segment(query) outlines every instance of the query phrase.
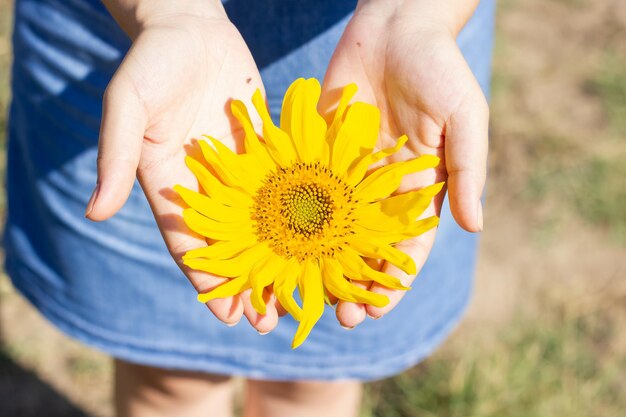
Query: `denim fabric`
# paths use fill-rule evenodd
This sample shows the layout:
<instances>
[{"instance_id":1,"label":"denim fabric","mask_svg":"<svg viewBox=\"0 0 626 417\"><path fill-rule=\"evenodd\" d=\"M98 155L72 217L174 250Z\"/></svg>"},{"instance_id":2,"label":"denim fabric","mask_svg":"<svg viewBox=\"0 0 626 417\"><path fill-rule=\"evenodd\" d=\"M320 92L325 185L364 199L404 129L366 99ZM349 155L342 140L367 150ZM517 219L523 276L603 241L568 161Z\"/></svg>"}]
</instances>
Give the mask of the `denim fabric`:
<instances>
[{"instance_id":1,"label":"denim fabric","mask_svg":"<svg viewBox=\"0 0 626 417\"><path fill-rule=\"evenodd\" d=\"M434 250L413 287L396 309L379 321L368 320L350 332L340 328L330 307L302 347L292 352L289 344L298 324L289 317L283 318L274 332L262 337L245 322L231 329L216 320L196 298L195 291L170 258L140 188L136 185L128 202L114 218L102 223L89 222L82 216L96 178L96 160L102 93L130 44L98 0L17 0L15 6L13 100L10 110L8 156L8 218L5 231L6 267L16 287L52 322L69 335L114 356L143 364L269 379L375 379L400 372L430 354L457 324L470 297L476 250L476 236L463 232L453 221L446 203ZM272 111L276 116L282 94L292 80L298 77L321 77L354 6L354 1L322 0L312 2L232 0L224 3L232 20L239 26L261 68ZM485 0L457 40L484 91L488 94L495 1Z\"/></svg>"}]
</instances>

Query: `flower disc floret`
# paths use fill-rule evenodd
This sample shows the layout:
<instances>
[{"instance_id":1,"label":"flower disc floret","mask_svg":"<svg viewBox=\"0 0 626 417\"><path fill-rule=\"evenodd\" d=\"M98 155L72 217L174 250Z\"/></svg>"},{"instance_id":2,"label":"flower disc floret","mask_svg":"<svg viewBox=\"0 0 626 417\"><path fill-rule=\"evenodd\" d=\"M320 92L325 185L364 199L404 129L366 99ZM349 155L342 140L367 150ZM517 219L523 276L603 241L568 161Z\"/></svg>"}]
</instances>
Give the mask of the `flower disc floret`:
<instances>
[{"instance_id":1,"label":"flower disc floret","mask_svg":"<svg viewBox=\"0 0 626 417\"><path fill-rule=\"evenodd\" d=\"M327 167L318 162L310 163L299 162L270 174L254 197L254 205L252 209L252 219L255 223L257 236L260 242L267 242L275 253L286 258L295 257L300 263L307 259L316 260L326 256L334 256L337 250L347 243L345 238L352 233L350 225L354 220L353 212L355 205L352 195L354 190Z\"/></svg>"}]
</instances>

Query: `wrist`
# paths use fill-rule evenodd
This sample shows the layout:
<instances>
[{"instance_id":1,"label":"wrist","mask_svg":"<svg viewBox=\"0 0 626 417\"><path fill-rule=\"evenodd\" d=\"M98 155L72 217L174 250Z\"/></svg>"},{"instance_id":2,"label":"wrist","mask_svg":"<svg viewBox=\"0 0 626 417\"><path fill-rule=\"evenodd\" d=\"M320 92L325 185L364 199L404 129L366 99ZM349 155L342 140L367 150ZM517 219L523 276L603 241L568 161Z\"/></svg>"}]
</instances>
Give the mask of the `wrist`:
<instances>
[{"instance_id":1,"label":"wrist","mask_svg":"<svg viewBox=\"0 0 626 417\"><path fill-rule=\"evenodd\" d=\"M216 19L227 20L227 16L220 0L103 0L103 2L111 14L123 30L127 33L130 38L134 40L142 30L149 26L180 17L212 20Z\"/></svg>"},{"instance_id":2,"label":"wrist","mask_svg":"<svg viewBox=\"0 0 626 417\"><path fill-rule=\"evenodd\" d=\"M368 14L385 20L389 23L400 22L405 22L418 30L430 30L450 32L455 38L471 17L480 0L359 0L354 14Z\"/></svg>"}]
</instances>

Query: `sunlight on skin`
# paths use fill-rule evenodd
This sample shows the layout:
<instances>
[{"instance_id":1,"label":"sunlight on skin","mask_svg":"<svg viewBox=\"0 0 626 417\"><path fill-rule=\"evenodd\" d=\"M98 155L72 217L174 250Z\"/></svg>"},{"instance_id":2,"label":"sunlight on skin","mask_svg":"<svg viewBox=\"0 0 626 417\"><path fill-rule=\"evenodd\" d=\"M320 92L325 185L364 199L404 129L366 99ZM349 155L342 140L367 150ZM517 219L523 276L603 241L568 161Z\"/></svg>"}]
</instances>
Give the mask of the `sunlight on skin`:
<instances>
[{"instance_id":1,"label":"sunlight on skin","mask_svg":"<svg viewBox=\"0 0 626 417\"><path fill-rule=\"evenodd\" d=\"M194 140L209 132L231 148L237 148L237 141L232 132L232 117L227 114L227 105L233 98L250 97L258 87L263 91L260 75L249 51L239 33L228 20L220 2L205 2L191 14L188 2L155 1L135 12L130 10L132 1L106 1L107 5L122 27L133 39L133 45L106 90L98 156L98 185L86 212L88 219L101 222L114 215L124 204L137 177L147 197L169 251L198 292L206 292L222 283L225 279L189 269L182 264L182 254L191 249L206 246L206 239L190 232L180 215L185 204L173 193L168 193L173 184L181 184L191 189L198 189L198 182L183 162ZM275 327L276 303L268 304L268 317L259 317L250 306L249 298L230 297L207 302L208 307L218 319L228 324L237 324L244 313L256 330L265 332ZM177 7L188 7L181 14Z\"/></svg>"},{"instance_id":2,"label":"sunlight on skin","mask_svg":"<svg viewBox=\"0 0 626 417\"><path fill-rule=\"evenodd\" d=\"M404 133L410 138L405 148L386 162L408 159L425 154L435 154L443 160L436 170L414 174L405 178L398 192L420 189L435 182L446 181L449 191L452 214L461 227L472 232L482 231L482 207L480 201L485 179L487 150L488 108L484 95L455 42L456 35L472 13L477 3L453 4L454 0L441 2L441 11L430 2L386 2L373 0L361 2L338 45L324 80L326 99L321 108L332 107L333 92L348 83L355 82L359 88L355 99L376 105L381 111L381 135L378 148L386 147ZM371 289L390 298L390 304L382 308L339 301L337 308L337 318L345 327L354 327L363 321L367 315L377 319L395 307L406 292L391 290L374 283ZM396 246L414 259L419 271L425 262L434 242L436 231L433 230L418 237L401 243ZM405 285L409 286L416 276L406 274L388 263L383 263L382 270L401 279ZM439 214L444 196L441 192L423 216ZM450 11L455 10L455 18L450 18Z\"/></svg>"},{"instance_id":3,"label":"sunlight on skin","mask_svg":"<svg viewBox=\"0 0 626 417\"><path fill-rule=\"evenodd\" d=\"M147 3L135 0L112 1L104 1L113 15L133 40L133 45L105 92L98 161L98 184L85 213L90 220L101 221L110 218L123 206L137 177L147 197L169 251L198 292L204 293L223 283L225 279L189 269L181 263L182 254L191 249L206 246L205 239L189 231L181 216L183 202L169 190L174 183L198 190L197 181L184 163L184 158L193 147L193 139L209 133L232 149L241 149L228 108L232 99L251 97L257 88L263 91L260 75L248 49L236 28L228 21L220 2L169 2L162 0ZM328 93L353 81L359 88L356 99L378 105L382 114L381 149L405 133L411 138L397 158L408 159L425 153L436 154L447 161L435 172L418 173L407 178L399 191L415 189L447 178L450 189L452 212L461 226L470 231L482 229L482 214L479 201L484 181L488 111L484 97L455 44L454 37L471 14L474 4L441 9L440 15L449 16L453 9L459 18L437 21L433 13L402 12L398 7L405 2L362 1L336 50L328 70L324 88ZM244 315L260 333L271 331L284 311L271 295L266 316L257 315L245 295L209 301L207 305L219 320L231 325L236 324ZM387 312L397 304L404 293L375 286L373 290L390 295L391 305L381 309L341 301L336 309L341 325L352 328L368 315L377 317ZM436 234L432 231L404 244L400 248L413 256L420 270L432 246ZM383 270L400 277L407 286L414 278L383 264ZM438 214L442 200L440 196L424 215ZM428 3L417 1L410 4L418 9ZM420 24L418 16L425 16L429 23Z\"/></svg>"}]
</instances>

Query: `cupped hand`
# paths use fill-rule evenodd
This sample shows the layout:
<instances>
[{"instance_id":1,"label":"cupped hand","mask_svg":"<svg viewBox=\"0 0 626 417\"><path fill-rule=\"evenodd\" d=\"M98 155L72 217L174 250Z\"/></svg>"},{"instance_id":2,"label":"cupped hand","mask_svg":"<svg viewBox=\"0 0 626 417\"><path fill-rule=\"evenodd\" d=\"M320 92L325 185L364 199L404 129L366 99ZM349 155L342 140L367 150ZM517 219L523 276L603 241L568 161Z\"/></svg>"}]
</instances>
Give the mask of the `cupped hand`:
<instances>
[{"instance_id":1,"label":"cupped hand","mask_svg":"<svg viewBox=\"0 0 626 417\"><path fill-rule=\"evenodd\" d=\"M446 181L452 213L458 224L467 231L476 232L482 230L482 214L481 197L486 175L487 140L489 111L484 95L455 42L455 33L446 24L445 19L436 20L436 13L425 14L396 10L387 14L379 6L382 2L371 1L358 8L341 38L324 79L325 105L330 107L339 88L349 83L355 82L359 89L355 99L376 105L381 111L381 134L378 148L390 147L401 134L408 134L409 140L404 149L386 162L409 159L426 154L438 155L442 160L437 169L407 176L400 188L401 192L421 188L439 181ZM382 308L340 301L337 307L337 319L346 327L354 327L365 319L366 315L376 318L385 314L396 306L406 292L392 290L373 284L371 291L388 295L391 303ZM423 235L395 245L414 259L419 271L426 260L434 242L436 229ZM384 271L400 278L406 286L416 278L387 263L380 266ZM432 203L425 215L439 214L443 199L443 191Z\"/></svg>"},{"instance_id":2,"label":"cupped hand","mask_svg":"<svg viewBox=\"0 0 626 417\"><path fill-rule=\"evenodd\" d=\"M206 133L220 139L232 149L238 148L228 105L232 99L249 98L258 87L263 91L260 75L251 55L239 33L223 13L209 16L184 13L160 13L137 28L124 28L135 38L131 48L106 89L103 102L103 113L99 144L97 185L85 215L93 221L102 221L114 215L125 203L137 178L148 200L169 251L198 292L206 292L222 283L225 279L189 269L182 264L182 256L186 251L207 245L203 237L193 235L183 222L181 201L171 189L175 183L193 189L198 187L196 179L183 162L188 152L193 152L192 140ZM240 296L210 301L207 305L217 318L228 324L236 324L244 314L258 331L267 332L277 324L277 311L270 302L266 316L257 315L245 294Z\"/></svg>"}]
</instances>

